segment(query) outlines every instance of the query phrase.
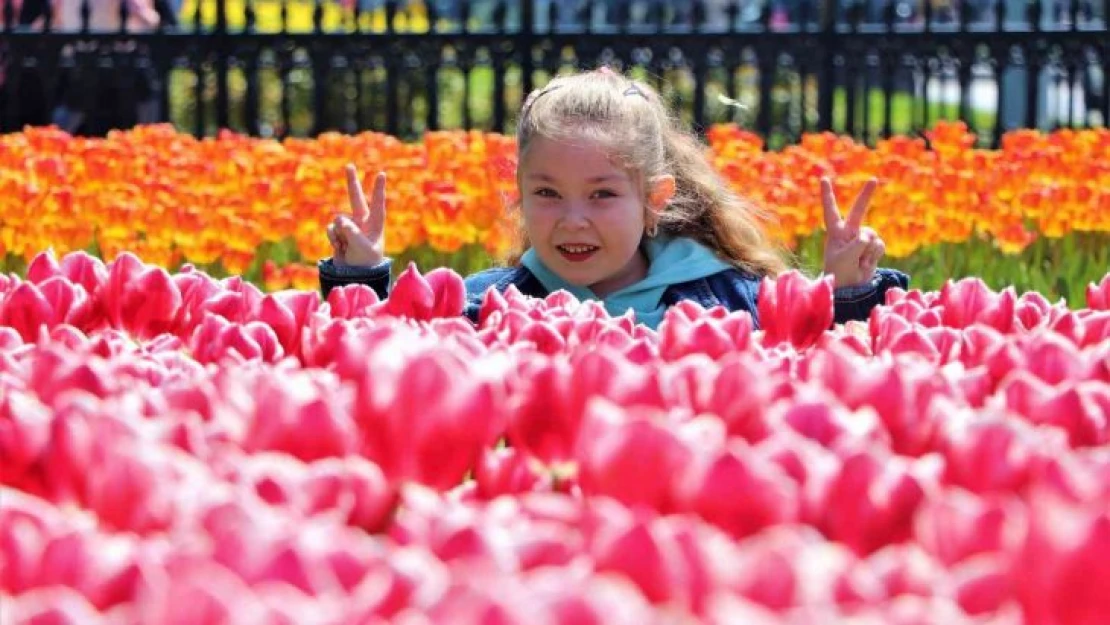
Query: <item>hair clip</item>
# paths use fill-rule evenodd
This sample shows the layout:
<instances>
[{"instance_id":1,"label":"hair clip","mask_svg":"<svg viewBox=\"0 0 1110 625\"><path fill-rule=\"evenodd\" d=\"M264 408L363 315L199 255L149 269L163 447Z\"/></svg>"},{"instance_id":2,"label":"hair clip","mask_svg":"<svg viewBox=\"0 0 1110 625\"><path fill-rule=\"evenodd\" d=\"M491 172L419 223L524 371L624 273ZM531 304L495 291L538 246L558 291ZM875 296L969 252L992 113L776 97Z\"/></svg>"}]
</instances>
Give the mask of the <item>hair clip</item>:
<instances>
[{"instance_id":1,"label":"hair clip","mask_svg":"<svg viewBox=\"0 0 1110 625\"><path fill-rule=\"evenodd\" d=\"M639 86L634 82L621 94L624 96L637 95L647 100L649 100L647 96Z\"/></svg>"}]
</instances>

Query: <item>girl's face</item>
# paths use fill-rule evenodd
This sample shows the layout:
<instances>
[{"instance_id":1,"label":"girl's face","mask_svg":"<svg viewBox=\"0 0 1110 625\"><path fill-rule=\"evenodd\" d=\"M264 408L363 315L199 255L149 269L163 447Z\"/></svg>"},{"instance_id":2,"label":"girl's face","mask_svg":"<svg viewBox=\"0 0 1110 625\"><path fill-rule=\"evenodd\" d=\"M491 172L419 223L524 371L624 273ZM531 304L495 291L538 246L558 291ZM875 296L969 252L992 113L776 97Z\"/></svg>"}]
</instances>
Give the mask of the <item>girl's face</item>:
<instances>
[{"instance_id":1,"label":"girl's face","mask_svg":"<svg viewBox=\"0 0 1110 625\"><path fill-rule=\"evenodd\" d=\"M536 136L531 142L520 166L520 186L524 224L533 249L547 267L571 284L588 287L600 298L642 279L647 273L648 261L638 250L646 226L645 218L654 219L654 212L649 211L642 187L627 171L611 162L600 145L586 143L567 143Z\"/></svg>"}]
</instances>

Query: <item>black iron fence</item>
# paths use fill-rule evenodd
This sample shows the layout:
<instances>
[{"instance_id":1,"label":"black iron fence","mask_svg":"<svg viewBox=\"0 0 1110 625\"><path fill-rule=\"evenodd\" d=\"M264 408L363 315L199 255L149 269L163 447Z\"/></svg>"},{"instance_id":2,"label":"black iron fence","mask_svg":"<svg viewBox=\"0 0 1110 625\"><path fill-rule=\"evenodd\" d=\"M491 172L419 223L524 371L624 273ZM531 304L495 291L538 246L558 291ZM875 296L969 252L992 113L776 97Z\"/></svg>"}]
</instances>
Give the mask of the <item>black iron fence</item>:
<instances>
[{"instance_id":1,"label":"black iron fence","mask_svg":"<svg viewBox=\"0 0 1110 625\"><path fill-rule=\"evenodd\" d=\"M817 0L553 2L537 0L397 2L342 0L178 0L0 0L0 131L54 122L76 133L97 134L143 122L166 121L201 137L225 128L254 135L282 137L376 129L410 139L435 128L476 128L512 132L523 95L559 72L605 64L628 70L657 85L677 109L697 126L735 120L767 137L772 145L796 141L804 131L831 130L869 141L892 134L917 133L943 118L967 120L984 144L994 144L1007 129L1104 126L1110 123L1110 0Z\"/></svg>"}]
</instances>

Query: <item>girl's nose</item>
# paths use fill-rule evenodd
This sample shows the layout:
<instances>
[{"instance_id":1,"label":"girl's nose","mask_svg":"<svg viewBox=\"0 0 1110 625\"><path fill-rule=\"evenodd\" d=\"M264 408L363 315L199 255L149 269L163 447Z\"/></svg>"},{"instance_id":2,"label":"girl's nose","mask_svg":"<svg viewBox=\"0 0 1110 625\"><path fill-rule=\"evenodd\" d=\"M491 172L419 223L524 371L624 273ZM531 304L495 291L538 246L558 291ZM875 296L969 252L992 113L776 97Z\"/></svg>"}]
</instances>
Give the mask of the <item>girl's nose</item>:
<instances>
[{"instance_id":1,"label":"girl's nose","mask_svg":"<svg viewBox=\"0 0 1110 625\"><path fill-rule=\"evenodd\" d=\"M581 229L588 226L588 220L585 208L574 203L567 203L560 221L565 228L572 229Z\"/></svg>"}]
</instances>

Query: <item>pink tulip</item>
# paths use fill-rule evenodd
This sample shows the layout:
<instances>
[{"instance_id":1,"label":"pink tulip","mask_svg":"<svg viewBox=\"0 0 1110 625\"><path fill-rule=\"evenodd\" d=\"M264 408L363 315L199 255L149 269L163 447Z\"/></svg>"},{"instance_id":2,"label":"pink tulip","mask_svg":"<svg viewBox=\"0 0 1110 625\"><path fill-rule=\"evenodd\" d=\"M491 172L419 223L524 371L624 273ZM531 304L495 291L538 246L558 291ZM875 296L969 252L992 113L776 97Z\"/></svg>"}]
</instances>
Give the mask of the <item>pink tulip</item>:
<instances>
[{"instance_id":1,"label":"pink tulip","mask_svg":"<svg viewBox=\"0 0 1110 625\"><path fill-rule=\"evenodd\" d=\"M646 376L631 363L610 351L601 349L582 354L573 364L558 360L544 361L527 376L527 382L514 396L508 419L507 436L510 443L549 465L570 459L580 435L581 422L589 402L593 397L603 397L623 404L662 405L658 381Z\"/></svg>"},{"instance_id":2,"label":"pink tulip","mask_svg":"<svg viewBox=\"0 0 1110 625\"><path fill-rule=\"evenodd\" d=\"M638 521L625 528L613 527L597 538L591 549L596 570L623 576L635 584L649 601L657 604L681 598L677 577L680 573L680 556L665 538L655 533L651 524Z\"/></svg>"},{"instance_id":3,"label":"pink tulip","mask_svg":"<svg viewBox=\"0 0 1110 625\"><path fill-rule=\"evenodd\" d=\"M1028 338L1022 347L1024 353L1025 367L1041 379L1050 384L1059 384L1067 380L1081 380L1089 376L1089 369L1076 344L1052 333L1041 333Z\"/></svg>"},{"instance_id":4,"label":"pink tulip","mask_svg":"<svg viewBox=\"0 0 1110 625\"><path fill-rule=\"evenodd\" d=\"M644 505L664 513L675 509L674 483L690 464L694 453L671 431L662 424L664 419L653 411L642 409L631 415L630 410L600 399L591 403L587 409L576 454L580 473L579 480L583 493L588 496L607 495L629 506Z\"/></svg>"},{"instance_id":5,"label":"pink tulip","mask_svg":"<svg viewBox=\"0 0 1110 625\"><path fill-rule=\"evenodd\" d=\"M102 260L83 251L76 251L65 255L61 261L60 272L73 283L82 287L91 297L95 296L108 280L110 273Z\"/></svg>"},{"instance_id":6,"label":"pink tulip","mask_svg":"<svg viewBox=\"0 0 1110 625\"><path fill-rule=\"evenodd\" d=\"M3 613L11 618L10 625L103 625L107 623L103 614L84 597L75 590L65 586L52 586L35 589L10 599L0 597L0 601L4 605Z\"/></svg>"},{"instance_id":7,"label":"pink tulip","mask_svg":"<svg viewBox=\"0 0 1110 625\"><path fill-rule=\"evenodd\" d=\"M779 276L774 280L765 279L761 284L758 299L758 314L760 326L764 332L764 345L786 342L801 350L815 343L833 324L833 276L827 276L811 281L797 271L790 271Z\"/></svg>"},{"instance_id":8,"label":"pink tulip","mask_svg":"<svg viewBox=\"0 0 1110 625\"><path fill-rule=\"evenodd\" d=\"M1110 310L1106 311L1094 311L1082 319L1082 339L1078 344L1082 348L1094 347L1103 344L1110 343Z\"/></svg>"},{"instance_id":9,"label":"pink tulip","mask_svg":"<svg viewBox=\"0 0 1110 625\"><path fill-rule=\"evenodd\" d=\"M960 329L976 324L983 324L1005 334L1012 330L1015 319L1016 294L1011 286L998 293L992 291L980 278L965 278L960 280L946 282L940 293L940 303L944 325Z\"/></svg>"},{"instance_id":10,"label":"pink tulip","mask_svg":"<svg viewBox=\"0 0 1110 625\"><path fill-rule=\"evenodd\" d=\"M1026 622L1032 625L1094 625L1106 622L1110 614L1110 599L1104 591L1104 581L1110 573L1110 560L1105 556L1110 550L1110 518L1097 506L1079 506L1067 503L1047 493L1037 493L1029 503L1031 522L1024 546L1011 572Z\"/></svg>"},{"instance_id":11,"label":"pink tulip","mask_svg":"<svg viewBox=\"0 0 1110 625\"><path fill-rule=\"evenodd\" d=\"M518 448L509 447L493 450L484 450L475 470L475 476L479 498L488 499L504 495L510 495L537 490L544 490L552 488L552 483L539 461L527 455Z\"/></svg>"},{"instance_id":12,"label":"pink tulip","mask_svg":"<svg viewBox=\"0 0 1110 625\"><path fill-rule=\"evenodd\" d=\"M210 292L202 277L196 285L198 296L205 295L204 299L199 301L199 309L195 314L198 318L203 318L205 311L222 317L230 322L244 323L257 318L261 303L264 296L257 286L236 276L217 281L215 290Z\"/></svg>"},{"instance_id":13,"label":"pink tulip","mask_svg":"<svg viewBox=\"0 0 1110 625\"><path fill-rule=\"evenodd\" d=\"M397 278L393 285L388 299L382 302L382 312L394 316L403 316L425 321L431 316L436 304L436 293L432 286L425 277L421 275L415 264L410 262L408 266Z\"/></svg>"},{"instance_id":14,"label":"pink tulip","mask_svg":"<svg viewBox=\"0 0 1110 625\"><path fill-rule=\"evenodd\" d=\"M962 609L970 616L982 616L987 617L1003 612L1005 607L1015 599L1014 586L1010 573L1010 559L1000 554L986 554L970 558L951 570L950 575L954 585L954 597Z\"/></svg>"},{"instance_id":15,"label":"pink tulip","mask_svg":"<svg viewBox=\"0 0 1110 625\"><path fill-rule=\"evenodd\" d=\"M379 467L367 460L354 455L349 455L343 458L326 458L311 464L303 486L309 512L316 513L331 510L340 512L341 518L347 524L370 533L381 532L392 519L397 501L397 492L388 482Z\"/></svg>"},{"instance_id":16,"label":"pink tulip","mask_svg":"<svg viewBox=\"0 0 1110 625\"><path fill-rule=\"evenodd\" d=\"M271 327L282 348L283 353L300 358L302 351L302 334L309 318L319 307L319 298L314 292L300 291L282 291L265 295L260 302L258 317L261 322Z\"/></svg>"},{"instance_id":17,"label":"pink tulip","mask_svg":"<svg viewBox=\"0 0 1110 625\"><path fill-rule=\"evenodd\" d=\"M945 457L944 481L948 484L962 487L979 494L1010 492L1020 491L1027 486L1034 469L1053 453L1051 445L1030 426L1003 414L985 414L972 421L956 424L944 430L939 446Z\"/></svg>"},{"instance_id":18,"label":"pink tulip","mask_svg":"<svg viewBox=\"0 0 1110 625\"><path fill-rule=\"evenodd\" d=\"M693 469L685 473L676 490L677 505L679 509L693 512L707 521L723 529L738 540L766 527L792 522L797 519L799 503L796 485L774 463L752 456L745 446L737 445L713 457L696 457Z\"/></svg>"},{"instance_id":19,"label":"pink tulip","mask_svg":"<svg viewBox=\"0 0 1110 625\"><path fill-rule=\"evenodd\" d=\"M232 622L261 623L264 607L255 595L239 576L216 562L194 558L183 557L168 563L165 574L149 581L138 595L135 602L135 618L137 623L158 623L166 625L215 625Z\"/></svg>"},{"instance_id":20,"label":"pink tulip","mask_svg":"<svg viewBox=\"0 0 1110 625\"><path fill-rule=\"evenodd\" d=\"M330 290L327 301L332 318L350 319L369 316L380 300L375 291L367 285L359 284L352 284L338 287Z\"/></svg>"},{"instance_id":21,"label":"pink tulip","mask_svg":"<svg viewBox=\"0 0 1110 625\"><path fill-rule=\"evenodd\" d=\"M50 278L63 275L52 249L47 251L36 254L27 267L26 271L27 281L34 284L38 284Z\"/></svg>"},{"instance_id":22,"label":"pink tulip","mask_svg":"<svg viewBox=\"0 0 1110 625\"><path fill-rule=\"evenodd\" d=\"M1041 326L1050 320L1053 307L1043 295L1036 291L1029 291L1022 294L1015 305L1015 316L1024 330L1031 330Z\"/></svg>"},{"instance_id":23,"label":"pink tulip","mask_svg":"<svg viewBox=\"0 0 1110 625\"><path fill-rule=\"evenodd\" d=\"M860 555L870 554L888 544L902 542L911 536L914 516L930 485L928 477L915 475L911 470L913 465L890 458L881 458L871 453L859 452L844 459L841 469L816 491L812 510L817 514L816 525L830 538L843 543Z\"/></svg>"},{"instance_id":24,"label":"pink tulip","mask_svg":"<svg viewBox=\"0 0 1110 625\"><path fill-rule=\"evenodd\" d=\"M331 457L343 457L357 451L359 438L357 425L336 399L334 389L316 385L300 376L291 380L272 376L261 377L255 384L257 398L245 427L242 443L244 451L270 450L284 452L304 461L310 461Z\"/></svg>"},{"instance_id":25,"label":"pink tulip","mask_svg":"<svg viewBox=\"0 0 1110 625\"><path fill-rule=\"evenodd\" d=\"M950 567L977 555L1008 552L1014 547L1024 523L1023 508L1015 502L1002 497L981 497L959 488L946 488L926 497L914 522L914 533L919 544L941 562Z\"/></svg>"},{"instance_id":26,"label":"pink tulip","mask_svg":"<svg viewBox=\"0 0 1110 625\"><path fill-rule=\"evenodd\" d=\"M8 326L15 330L25 342L33 342L38 338L39 328L43 327L48 329L58 322L53 308L45 296L35 284L30 282L22 282L10 290L0 305L0 325Z\"/></svg>"},{"instance_id":27,"label":"pink tulip","mask_svg":"<svg viewBox=\"0 0 1110 625\"><path fill-rule=\"evenodd\" d=\"M24 480L35 477L26 475L40 459L46 450L50 439L50 422L53 416L48 408L40 403L33 395L22 392L9 392L0 397L0 457L4 457L4 471L0 479L0 483L26 488L31 484L23 484Z\"/></svg>"},{"instance_id":28,"label":"pink tulip","mask_svg":"<svg viewBox=\"0 0 1110 625\"><path fill-rule=\"evenodd\" d=\"M403 371L387 374L370 365L357 386L354 417L361 432L366 455L378 464L391 480L412 480L441 489L453 488L476 465L482 447L491 440L493 419L502 409L500 394L488 384L467 376L464 363L444 351L429 350L407 358Z\"/></svg>"},{"instance_id":29,"label":"pink tulip","mask_svg":"<svg viewBox=\"0 0 1110 625\"><path fill-rule=\"evenodd\" d=\"M462 315L466 302L466 293L464 281L459 274L447 268L436 268L426 274L425 278L430 286L434 295L434 304L430 314L434 318L456 318Z\"/></svg>"},{"instance_id":30,"label":"pink tulip","mask_svg":"<svg viewBox=\"0 0 1110 625\"><path fill-rule=\"evenodd\" d=\"M1110 310L1110 274L1107 274L1098 284L1092 283L1088 285L1086 293L1087 307L1093 310Z\"/></svg>"}]
</instances>

